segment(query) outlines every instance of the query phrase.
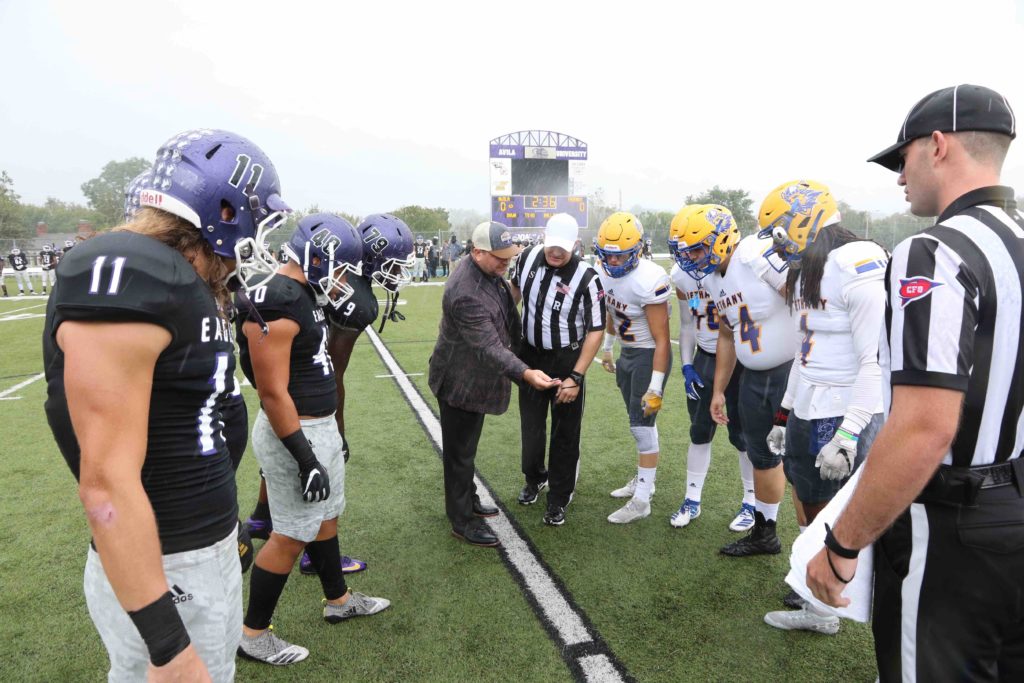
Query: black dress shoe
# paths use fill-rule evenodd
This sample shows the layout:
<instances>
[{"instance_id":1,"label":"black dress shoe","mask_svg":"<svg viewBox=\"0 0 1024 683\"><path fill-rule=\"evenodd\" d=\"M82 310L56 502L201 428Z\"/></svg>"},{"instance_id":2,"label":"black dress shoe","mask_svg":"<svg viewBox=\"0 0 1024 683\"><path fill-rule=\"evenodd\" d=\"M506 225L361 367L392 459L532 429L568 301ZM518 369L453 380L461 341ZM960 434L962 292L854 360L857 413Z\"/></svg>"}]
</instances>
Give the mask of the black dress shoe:
<instances>
[{"instance_id":1,"label":"black dress shoe","mask_svg":"<svg viewBox=\"0 0 1024 683\"><path fill-rule=\"evenodd\" d=\"M470 544L483 547L493 547L499 545L498 539L485 524L469 524L463 529L452 528L452 534Z\"/></svg>"},{"instance_id":2,"label":"black dress shoe","mask_svg":"<svg viewBox=\"0 0 1024 683\"><path fill-rule=\"evenodd\" d=\"M478 496L474 496L472 509L474 516L484 518L497 516L499 514L499 510L497 507L483 504Z\"/></svg>"}]
</instances>

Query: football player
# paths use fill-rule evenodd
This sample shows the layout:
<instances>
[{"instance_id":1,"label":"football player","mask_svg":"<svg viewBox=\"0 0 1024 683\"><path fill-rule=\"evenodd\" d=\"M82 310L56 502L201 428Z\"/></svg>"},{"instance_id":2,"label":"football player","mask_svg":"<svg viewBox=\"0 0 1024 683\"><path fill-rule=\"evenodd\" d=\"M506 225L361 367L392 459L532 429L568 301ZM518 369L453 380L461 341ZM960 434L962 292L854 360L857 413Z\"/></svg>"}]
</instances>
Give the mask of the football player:
<instances>
[{"instance_id":1,"label":"football player","mask_svg":"<svg viewBox=\"0 0 1024 683\"><path fill-rule=\"evenodd\" d=\"M876 243L858 238L840 225L838 205L827 187L814 181L795 180L776 187L763 202L759 215L760 235L774 240L775 252L787 274L786 301L795 316L799 344L778 418L767 439L770 450L784 456L784 471L794 490L796 511L801 531L811 522L863 460L882 424L881 372L878 363L878 345L885 306L884 276L889 255ZM784 629L804 629L833 635L839 630L839 617L819 614L789 595L788 603L800 604L801 610L771 612L764 617L767 624Z\"/></svg>"},{"instance_id":2,"label":"football player","mask_svg":"<svg viewBox=\"0 0 1024 683\"><path fill-rule=\"evenodd\" d=\"M19 296L23 296L26 285L32 295L36 295L29 275L27 271L28 265L28 260L19 247L13 247L8 257L8 262L14 273L19 292Z\"/></svg>"},{"instance_id":3,"label":"football player","mask_svg":"<svg viewBox=\"0 0 1024 683\"><path fill-rule=\"evenodd\" d=\"M426 255L427 247L422 235L417 235L414 245L414 262L413 279L417 282L424 282L426 279Z\"/></svg>"},{"instance_id":4,"label":"football player","mask_svg":"<svg viewBox=\"0 0 1024 683\"><path fill-rule=\"evenodd\" d=\"M255 144L233 133L205 129L182 132L161 146L153 170L156 182L140 194L141 207L135 221L82 243L66 256L47 307L43 347L47 381L46 415L61 452L76 478L93 539L86 563L84 589L89 612L110 656L109 680L233 680L241 624L242 590L236 543L237 507L234 476L218 408L234 366L233 348L222 311L228 300L228 280L257 282L273 273L271 256L257 248L262 234L275 228L288 209L280 197L280 183L272 162Z\"/></svg>"},{"instance_id":5,"label":"football player","mask_svg":"<svg viewBox=\"0 0 1024 683\"><path fill-rule=\"evenodd\" d=\"M703 285L706 273L696 267L698 263L688 258L682 238L688 224L688 216L704 206L693 204L681 209L671 222L668 243L669 251L675 261L670 273L670 278L676 289L680 315L679 329L680 357L690 423L690 445L687 452L687 481L684 501L670 519L671 526L679 528L686 526L701 514L702 489L710 466L712 442L717 426L710 414L710 402L712 397L719 324L714 300ZM748 531L754 524L753 469L747 454L738 411L738 392L742 368L737 368L725 391L728 412L732 417L728 425L729 440L737 450L743 490L743 498L739 511L728 527L735 532ZM722 258L739 242L739 231L725 231L711 243L711 251ZM710 232L712 225L705 228Z\"/></svg>"},{"instance_id":6,"label":"football player","mask_svg":"<svg viewBox=\"0 0 1024 683\"><path fill-rule=\"evenodd\" d=\"M643 243L643 228L636 217L626 212L615 212L603 222L595 239L595 247L601 266L598 270L603 285L608 314L608 325L603 346L602 365L606 371L613 373L625 403L631 431L637 446L638 468L635 476L624 486L611 492L612 497L629 499L624 506L607 517L611 523L628 523L651 515L650 499L654 493L659 446L656 416L661 407L665 382L671 366L668 299L672 289L667 273L653 262L639 259ZM621 349L617 365L613 359L612 350L616 336L620 341Z\"/></svg>"},{"instance_id":7,"label":"football player","mask_svg":"<svg viewBox=\"0 0 1024 683\"><path fill-rule=\"evenodd\" d=\"M324 619L332 624L357 616L376 614L390 605L389 601L349 591L343 576L336 521L345 508L343 441L334 416L337 406L337 389L332 362L327 350L328 329L323 306L340 307L350 300L354 290L347 277L361 274L362 240L348 221L330 214L313 214L302 219L285 248L289 260L270 281L254 289L249 298L253 308L239 307L238 336L242 369L259 394L261 407L252 431L252 443L266 483L274 529L256 557L239 653L246 657L274 665L291 664L307 658L308 650L279 639L268 627L292 567L304 549L308 553L325 595Z\"/></svg>"},{"instance_id":8,"label":"football player","mask_svg":"<svg viewBox=\"0 0 1024 683\"><path fill-rule=\"evenodd\" d=\"M42 271L41 276L42 293L46 295L48 283L51 288L55 282L56 255L51 244L45 244L39 254L39 262Z\"/></svg>"},{"instance_id":9,"label":"football player","mask_svg":"<svg viewBox=\"0 0 1024 683\"><path fill-rule=\"evenodd\" d=\"M0 258L0 290L2 290L2 295L5 297L9 297L5 279L3 272L6 264L4 259Z\"/></svg>"},{"instance_id":10,"label":"football player","mask_svg":"<svg viewBox=\"0 0 1024 683\"><path fill-rule=\"evenodd\" d=\"M714 300L719 319L719 332L711 408L712 417L720 425L728 425L725 393L738 361L743 368L739 386L738 414L731 415L740 419L748 456L754 468L755 522L748 535L723 547L721 553L732 556L780 553L781 545L776 532L778 509L786 485L780 457L768 449L766 439L782 400L795 347L790 317L783 295L785 277L775 270L762 255L772 248L772 241L753 235L741 239L734 217L725 206L705 205L689 215L679 243L696 270L705 273L703 287Z\"/></svg>"}]
</instances>

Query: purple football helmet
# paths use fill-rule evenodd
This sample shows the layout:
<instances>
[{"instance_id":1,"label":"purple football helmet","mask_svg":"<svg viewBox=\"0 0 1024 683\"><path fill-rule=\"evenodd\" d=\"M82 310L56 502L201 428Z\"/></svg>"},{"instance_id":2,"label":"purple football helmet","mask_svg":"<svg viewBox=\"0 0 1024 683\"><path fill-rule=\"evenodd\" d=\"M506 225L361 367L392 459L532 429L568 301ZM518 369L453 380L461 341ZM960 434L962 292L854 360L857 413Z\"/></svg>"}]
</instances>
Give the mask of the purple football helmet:
<instances>
[{"instance_id":1,"label":"purple football helmet","mask_svg":"<svg viewBox=\"0 0 1024 683\"><path fill-rule=\"evenodd\" d=\"M318 302L321 306L331 305L337 309L353 295L354 289L346 281L347 274L358 276L362 274L362 246L356 229L346 219L327 213L310 214L301 219L289 242L283 245L286 255L300 265L307 280L317 294Z\"/></svg>"},{"instance_id":2,"label":"purple football helmet","mask_svg":"<svg viewBox=\"0 0 1024 683\"><path fill-rule=\"evenodd\" d=\"M413 246L413 235L405 222L391 214L373 214L364 219L357 228L362 238L364 271L370 275L372 281L390 292L396 292L412 280L411 271L414 265Z\"/></svg>"},{"instance_id":3,"label":"purple football helmet","mask_svg":"<svg viewBox=\"0 0 1024 683\"><path fill-rule=\"evenodd\" d=\"M132 220L140 207L140 196L141 190L150 187L152 176L152 168L148 168L129 182L125 189L124 198L124 219L126 223Z\"/></svg>"},{"instance_id":4,"label":"purple football helmet","mask_svg":"<svg viewBox=\"0 0 1024 683\"><path fill-rule=\"evenodd\" d=\"M280 181L272 162L259 147L241 136L222 130L196 129L183 132L171 138L158 149L148 186L139 190L139 206L161 209L187 220L200 230L217 255L237 261L233 279L249 290L265 284L275 272L276 264L272 256L263 246L269 233L281 225L290 209L280 197Z\"/></svg>"}]
</instances>

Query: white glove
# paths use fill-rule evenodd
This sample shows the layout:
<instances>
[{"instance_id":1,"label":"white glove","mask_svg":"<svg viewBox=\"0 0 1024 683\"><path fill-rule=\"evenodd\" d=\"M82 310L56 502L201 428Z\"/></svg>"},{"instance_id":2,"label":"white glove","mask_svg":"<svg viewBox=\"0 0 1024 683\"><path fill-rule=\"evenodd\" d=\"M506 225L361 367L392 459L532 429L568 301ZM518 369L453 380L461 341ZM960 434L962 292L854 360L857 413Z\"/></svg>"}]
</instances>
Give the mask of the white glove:
<instances>
[{"instance_id":1,"label":"white glove","mask_svg":"<svg viewBox=\"0 0 1024 683\"><path fill-rule=\"evenodd\" d=\"M766 439L767 444L770 451L773 455L781 456L785 456L785 439L786 427L781 425L774 425L768 435Z\"/></svg>"},{"instance_id":2,"label":"white glove","mask_svg":"<svg viewBox=\"0 0 1024 683\"><path fill-rule=\"evenodd\" d=\"M849 476L854 466L857 453L857 435L853 435L842 429L838 429L832 439L820 450L814 465L819 468L820 477L824 480L840 480Z\"/></svg>"}]
</instances>

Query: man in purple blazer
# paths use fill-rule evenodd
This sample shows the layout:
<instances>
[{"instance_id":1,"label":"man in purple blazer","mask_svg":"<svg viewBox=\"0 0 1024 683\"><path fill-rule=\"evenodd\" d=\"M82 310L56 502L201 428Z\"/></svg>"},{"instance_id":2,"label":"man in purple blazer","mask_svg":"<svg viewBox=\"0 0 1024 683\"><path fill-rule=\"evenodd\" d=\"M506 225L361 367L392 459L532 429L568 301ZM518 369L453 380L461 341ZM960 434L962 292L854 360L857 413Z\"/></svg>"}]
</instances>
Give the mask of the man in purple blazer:
<instances>
[{"instance_id":1,"label":"man in purple blazer","mask_svg":"<svg viewBox=\"0 0 1024 683\"><path fill-rule=\"evenodd\" d=\"M511 381L524 381L542 392L559 384L542 371L528 368L516 355L512 346L521 338L521 321L504 276L510 261L519 252L506 225L495 222L483 222L474 229L470 257L459 264L445 285L438 341L429 362L429 386L439 402L442 442L446 512L452 525L452 534L473 545L496 546L499 541L481 518L497 516L499 509L482 504L477 494L474 479L474 462L485 414L500 415L507 410L511 394Z\"/></svg>"}]
</instances>

